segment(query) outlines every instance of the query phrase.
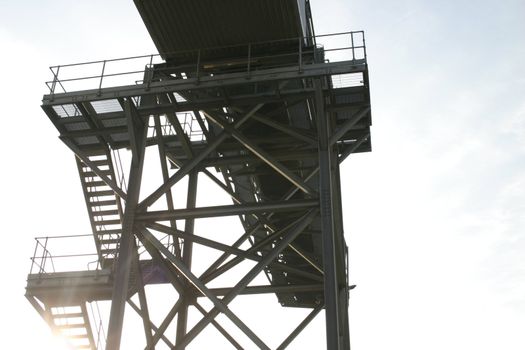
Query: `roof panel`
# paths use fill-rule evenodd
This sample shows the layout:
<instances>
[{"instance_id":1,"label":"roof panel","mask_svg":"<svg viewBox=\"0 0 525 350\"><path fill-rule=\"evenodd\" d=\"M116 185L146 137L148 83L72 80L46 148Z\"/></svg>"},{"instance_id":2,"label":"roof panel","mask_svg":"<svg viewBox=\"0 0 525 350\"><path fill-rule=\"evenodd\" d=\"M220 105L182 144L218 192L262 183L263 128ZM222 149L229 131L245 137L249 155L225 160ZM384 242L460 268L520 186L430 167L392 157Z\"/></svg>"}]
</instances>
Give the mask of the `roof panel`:
<instances>
[{"instance_id":1,"label":"roof panel","mask_svg":"<svg viewBox=\"0 0 525 350\"><path fill-rule=\"evenodd\" d=\"M197 49L235 45L297 37L302 36L301 1L292 0L145 0L134 0L138 10L157 48L164 58L170 58L170 53Z\"/></svg>"}]
</instances>

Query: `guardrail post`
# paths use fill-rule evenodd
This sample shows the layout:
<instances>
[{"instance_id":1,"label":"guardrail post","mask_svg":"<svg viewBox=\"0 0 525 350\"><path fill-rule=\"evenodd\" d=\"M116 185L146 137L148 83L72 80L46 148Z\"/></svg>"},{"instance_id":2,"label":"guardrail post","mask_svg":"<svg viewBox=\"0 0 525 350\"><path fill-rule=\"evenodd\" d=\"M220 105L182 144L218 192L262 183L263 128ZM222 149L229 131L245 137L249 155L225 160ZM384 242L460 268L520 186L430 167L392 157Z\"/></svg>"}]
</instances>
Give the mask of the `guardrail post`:
<instances>
[{"instance_id":1,"label":"guardrail post","mask_svg":"<svg viewBox=\"0 0 525 350\"><path fill-rule=\"evenodd\" d=\"M53 79L52 84L50 89L51 101L55 100L54 99L54 97L56 85L58 81L58 76L60 68L60 66L55 67L57 68L56 72L54 72L52 68L50 68L53 74Z\"/></svg>"},{"instance_id":2,"label":"guardrail post","mask_svg":"<svg viewBox=\"0 0 525 350\"><path fill-rule=\"evenodd\" d=\"M198 84L200 80L200 67L201 55L201 51L199 48L198 52L197 61L196 80Z\"/></svg>"},{"instance_id":3,"label":"guardrail post","mask_svg":"<svg viewBox=\"0 0 525 350\"><path fill-rule=\"evenodd\" d=\"M299 43L298 41L299 47L299 71L301 74L302 70L302 65L303 61L302 56L302 47L303 37L299 37Z\"/></svg>"},{"instance_id":4,"label":"guardrail post","mask_svg":"<svg viewBox=\"0 0 525 350\"><path fill-rule=\"evenodd\" d=\"M366 63L367 57L366 49L365 38L364 31L359 32L361 33L362 38L363 52L365 61Z\"/></svg>"},{"instance_id":5,"label":"guardrail post","mask_svg":"<svg viewBox=\"0 0 525 350\"><path fill-rule=\"evenodd\" d=\"M101 88L103 80L105 70L106 60L104 60L103 63L102 70L100 78L99 87L97 95L100 96L101 94Z\"/></svg>"},{"instance_id":6,"label":"guardrail post","mask_svg":"<svg viewBox=\"0 0 525 350\"><path fill-rule=\"evenodd\" d=\"M48 237L45 237L45 242L43 246L42 261L40 267L41 267L39 273L41 274L45 273L45 266L47 258L47 249Z\"/></svg>"},{"instance_id":7,"label":"guardrail post","mask_svg":"<svg viewBox=\"0 0 525 350\"><path fill-rule=\"evenodd\" d=\"M350 33L351 39L352 57L352 60L355 60L355 53L354 36L354 32L352 32Z\"/></svg>"},{"instance_id":8,"label":"guardrail post","mask_svg":"<svg viewBox=\"0 0 525 350\"><path fill-rule=\"evenodd\" d=\"M146 91L148 91L153 78L153 65L152 63L153 59L153 55L154 54L150 55L150 61L149 65L146 66L145 74L143 75L147 76L146 89Z\"/></svg>"},{"instance_id":9,"label":"guardrail post","mask_svg":"<svg viewBox=\"0 0 525 350\"><path fill-rule=\"evenodd\" d=\"M35 248L33 256L31 260L32 261L31 265L30 274L34 273L33 272L34 265L35 263L35 259L37 254L38 244L39 244L38 239L35 238L36 244L35 243Z\"/></svg>"},{"instance_id":10,"label":"guardrail post","mask_svg":"<svg viewBox=\"0 0 525 350\"><path fill-rule=\"evenodd\" d=\"M56 73L52 70L54 76L52 85L51 90L51 94L54 95L56 84L58 80L58 75L60 68L60 66L56 66L57 70Z\"/></svg>"},{"instance_id":11,"label":"guardrail post","mask_svg":"<svg viewBox=\"0 0 525 350\"><path fill-rule=\"evenodd\" d=\"M249 43L248 46L248 55L247 70L247 74L248 74L247 78L249 79L251 75L251 43Z\"/></svg>"}]
</instances>

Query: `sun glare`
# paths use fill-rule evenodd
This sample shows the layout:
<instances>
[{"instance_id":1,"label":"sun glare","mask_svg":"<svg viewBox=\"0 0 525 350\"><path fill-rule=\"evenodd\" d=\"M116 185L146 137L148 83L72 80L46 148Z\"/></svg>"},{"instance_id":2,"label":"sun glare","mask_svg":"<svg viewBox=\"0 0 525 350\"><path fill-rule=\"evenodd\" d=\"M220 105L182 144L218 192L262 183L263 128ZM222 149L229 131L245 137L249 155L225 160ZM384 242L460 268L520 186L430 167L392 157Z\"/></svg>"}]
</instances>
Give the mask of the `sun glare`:
<instances>
[{"instance_id":1,"label":"sun glare","mask_svg":"<svg viewBox=\"0 0 525 350\"><path fill-rule=\"evenodd\" d=\"M48 344L45 344L48 346L43 347L39 347L40 349L45 350L71 350L73 349L62 336L57 335L55 336L50 336L50 340Z\"/></svg>"}]
</instances>

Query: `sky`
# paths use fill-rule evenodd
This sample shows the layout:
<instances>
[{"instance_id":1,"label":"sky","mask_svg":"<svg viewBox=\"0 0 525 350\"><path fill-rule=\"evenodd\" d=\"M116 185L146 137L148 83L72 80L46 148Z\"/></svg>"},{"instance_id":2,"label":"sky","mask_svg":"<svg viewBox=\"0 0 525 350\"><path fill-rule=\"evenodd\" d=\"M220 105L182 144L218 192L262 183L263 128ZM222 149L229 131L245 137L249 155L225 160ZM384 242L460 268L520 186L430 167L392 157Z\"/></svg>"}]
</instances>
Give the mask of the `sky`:
<instances>
[{"instance_id":1,"label":"sky","mask_svg":"<svg viewBox=\"0 0 525 350\"><path fill-rule=\"evenodd\" d=\"M525 2L516 0L483 1L449 0L439 1L407 0L403 1L311 0L317 34L364 29L366 34L373 118L372 153L351 155L342 166L342 184L345 232L350 250L350 282L358 286L351 293L350 313L352 349L365 350L384 349L491 349L521 350L525 348L525 148L525 21ZM3 281L0 319L2 348L57 349L61 347L23 296L35 236L89 233L89 224L73 158L40 107L51 65L153 53L155 49L131 0L77 2L53 0L16 2L0 0L1 90L4 124L0 147L3 170L0 175L4 245L0 265ZM304 344L314 344L311 331L291 349L310 348Z\"/></svg>"}]
</instances>

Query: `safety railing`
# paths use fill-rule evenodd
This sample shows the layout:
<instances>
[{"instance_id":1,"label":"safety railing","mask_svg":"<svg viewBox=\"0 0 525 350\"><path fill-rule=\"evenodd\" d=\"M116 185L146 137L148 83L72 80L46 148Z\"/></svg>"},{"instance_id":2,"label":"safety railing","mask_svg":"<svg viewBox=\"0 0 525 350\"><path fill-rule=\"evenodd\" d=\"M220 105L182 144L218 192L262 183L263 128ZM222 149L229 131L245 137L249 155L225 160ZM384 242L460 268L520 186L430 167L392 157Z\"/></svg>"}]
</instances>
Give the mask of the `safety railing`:
<instances>
[{"instance_id":1,"label":"safety railing","mask_svg":"<svg viewBox=\"0 0 525 350\"><path fill-rule=\"evenodd\" d=\"M195 112L177 112L175 115L182 129L190 141L195 142L205 141L205 137L204 133L194 113ZM161 136L174 136L177 134L175 128L169 119L165 115L160 115L160 132ZM157 129L154 120L151 120L148 126L148 131L147 138L155 138L157 135ZM206 126L206 120L201 122Z\"/></svg>"},{"instance_id":2,"label":"safety railing","mask_svg":"<svg viewBox=\"0 0 525 350\"><path fill-rule=\"evenodd\" d=\"M105 349L106 345L106 332L104 326L104 321L99 305L98 301L94 301L89 303L89 307L91 323L93 331L93 336L95 343L95 349Z\"/></svg>"},{"instance_id":3,"label":"safety railing","mask_svg":"<svg viewBox=\"0 0 525 350\"><path fill-rule=\"evenodd\" d=\"M52 236L35 238L35 247L33 255L30 259L31 261L30 274L35 275L41 275L59 272L90 271L100 270L101 266L93 239L93 235L88 234L84 235ZM163 234L159 239L165 247L171 249L173 244L170 239L171 235ZM140 256L146 251L143 245L139 243L138 247Z\"/></svg>"},{"instance_id":4,"label":"safety railing","mask_svg":"<svg viewBox=\"0 0 525 350\"><path fill-rule=\"evenodd\" d=\"M30 274L36 273L40 274L48 272L48 271L55 272L54 262L51 254L47 248L49 239L48 237L38 237L40 238L35 238L36 242L34 253L31 259L31 263Z\"/></svg>"},{"instance_id":5,"label":"safety railing","mask_svg":"<svg viewBox=\"0 0 525 350\"><path fill-rule=\"evenodd\" d=\"M93 241L92 235L80 235L74 236L35 237L35 247L31 263L30 274L38 274L42 275L48 273L78 271L91 270L96 270L100 268L98 257ZM92 250L88 250L90 246Z\"/></svg>"},{"instance_id":6,"label":"safety railing","mask_svg":"<svg viewBox=\"0 0 525 350\"><path fill-rule=\"evenodd\" d=\"M54 66L49 67L54 77L46 83L51 94L85 90L100 90L109 87L143 84L147 89L153 81L164 79L193 79L197 82L204 77L211 77L219 79L227 73L242 73L249 79L251 75L258 71L282 67L294 67L301 72L307 65L316 63L350 61L358 63L366 63L366 48L363 30L339 33L286 39L188 51L137 56ZM311 45L306 44L311 42L323 44Z\"/></svg>"}]
</instances>

